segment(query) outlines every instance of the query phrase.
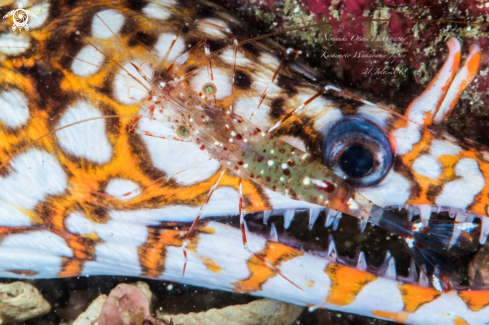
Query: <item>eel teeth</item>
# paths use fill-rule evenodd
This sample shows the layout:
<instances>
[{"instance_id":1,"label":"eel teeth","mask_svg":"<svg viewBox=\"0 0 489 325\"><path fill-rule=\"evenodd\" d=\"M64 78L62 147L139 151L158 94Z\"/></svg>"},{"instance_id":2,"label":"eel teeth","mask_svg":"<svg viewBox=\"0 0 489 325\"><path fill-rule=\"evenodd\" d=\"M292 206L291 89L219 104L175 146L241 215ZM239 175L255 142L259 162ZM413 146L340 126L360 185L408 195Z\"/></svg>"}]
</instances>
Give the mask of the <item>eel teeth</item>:
<instances>
[{"instance_id":1,"label":"eel teeth","mask_svg":"<svg viewBox=\"0 0 489 325\"><path fill-rule=\"evenodd\" d=\"M367 269L367 265L364 252L360 251L360 252L358 255L356 266L357 269L362 271L366 271Z\"/></svg>"},{"instance_id":2,"label":"eel teeth","mask_svg":"<svg viewBox=\"0 0 489 325\"><path fill-rule=\"evenodd\" d=\"M309 210L309 230L311 231L322 209L318 208L313 208Z\"/></svg>"},{"instance_id":3,"label":"eel teeth","mask_svg":"<svg viewBox=\"0 0 489 325\"><path fill-rule=\"evenodd\" d=\"M294 209L286 209L284 213L284 228L287 229L289 228L292 221L295 215L296 210Z\"/></svg>"},{"instance_id":4,"label":"eel teeth","mask_svg":"<svg viewBox=\"0 0 489 325\"><path fill-rule=\"evenodd\" d=\"M327 213L325 224L325 226L326 228L331 226L340 212L330 209L329 210Z\"/></svg>"},{"instance_id":5,"label":"eel teeth","mask_svg":"<svg viewBox=\"0 0 489 325\"><path fill-rule=\"evenodd\" d=\"M391 255L390 251L387 251L383 264L380 268L379 270L379 274L384 277L387 278L394 279L394 281L397 277L397 274L396 269L395 260Z\"/></svg>"},{"instance_id":6,"label":"eel teeth","mask_svg":"<svg viewBox=\"0 0 489 325\"><path fill-rule=\"evenodd\" d=\"M270 241L278 242L278 235L274 222L273 224L272 222L271 227L269 238Z\"/></svg>"},{"instance_id":7,"label":"eel teeth","mask_svg":"<svg viewBox=\"0 0 489 325\"><path fill-rule=\"evenodd\" d=\"M329 257L336 261L337 257L337 254L336 250L335 243L332 236L330 234L329 238L329 241L327 257Z\"/></svg>"},{"instance_id":8,"label":"eel teeth","mask_svg":"<svg viewBox=\"0 0 489 325\"><path fill-rule=\"evenodd\" d=\"M460 210L456 213L455 220L457 222L465 222L467 219L467 215ZM448 247L451 248L453 245L458 239L460 235L460 233L456 231L452 231L452 236Z\"/></svg>"},{"instance_id":9,"label":"eel teeth","mask_svg":"<svg viewBox=\"0 0 489 325\"><path fill-rule=\"evenodd\" d=\"M489 217L482 216L481 219L481 225L480 240L480 244L483 245L486 243L487 237L489 233Z\"/></svg>"},{"instance_id":10,"label":"eel teeth","mask_svg":"<svg viewBox=\"0 0 489 325\"><path fill-rule=\"evenodd\" d=\"M340 221L342 217L342 213L340 211L334 221L332 229L334 230L332 231L337 231L339 224Z\"/></svg>"},{"instance_id":11,"label":"eel teeth","mask_svg":"<svg viewBox=\"0 0 489 325\"><path fill-rule=\"evenodd\" d=\"M361 232L362 233L364 232L368 223L368 221L367 220L363 220L359 219L359 229Z\"/></svg>"},{"instance_id":12,"label":"eel teeth","mask_svg":"<svg viewBox=\"0 0 489 325\"><path fill-rule=\"evenodd\" d=\"M412 221L413 217L414 216L419 214L419 211L417 207L412 205L407 207L407 215L408 221Z\"/></svg>"},{"instance_id":13,"label":"eel teeth","mask_svg":"<svg viewBox=\"0 0 489 325\"><path fill-rule=\"evenodd\" d=\"M479 266L476 266L476 268L474 272L473 281L472 287L480 287L484 286L484 282Z\"/></svg>"},{"instance_id":14,"label":"eel teeth","mask_svg":"<svg viewBox=\"0 0 489 325\"><path fill-rule=\"evenodd\" d=\"M408 276L408 280L413 283L417 282L418 280L418 275L416 270L416 266L415 262L413 258L411 258L409 270Z\"/></svg>"},{"instance_id":15,"label":"eel teeth","mask_svg":"<svg viewBox=\"0 0 489 325\"><path fill-rule=\"evenodd\" d=\"M423 225L427 225L427 221L431 218L432 208L432 206L430 205L418 205L418 207L420 214L420 218L422 221Z\"/></svg>"},{"instance_id":16,"label":"eel teeth","mask_svg":"<svg viewBox=\"0 0 489 325\"><path fill-rule=\"evenodd\" d=\"M267 225L269 219L273 211L274 210L267 210L263 211L263 224L266 225Z\"/></svg>"},{"instance_id":17,"label":"eel teeth","mask_svg":"<svg viewBox=\"0 0 489 325\"><path fill-rule=\"evenodd\" d=\"M429 287L429 281L427 277L426 276L426 272L421 271L420 273L419 282L418 280L419 285L425 287Z\"/></svg>"}]
</instances>

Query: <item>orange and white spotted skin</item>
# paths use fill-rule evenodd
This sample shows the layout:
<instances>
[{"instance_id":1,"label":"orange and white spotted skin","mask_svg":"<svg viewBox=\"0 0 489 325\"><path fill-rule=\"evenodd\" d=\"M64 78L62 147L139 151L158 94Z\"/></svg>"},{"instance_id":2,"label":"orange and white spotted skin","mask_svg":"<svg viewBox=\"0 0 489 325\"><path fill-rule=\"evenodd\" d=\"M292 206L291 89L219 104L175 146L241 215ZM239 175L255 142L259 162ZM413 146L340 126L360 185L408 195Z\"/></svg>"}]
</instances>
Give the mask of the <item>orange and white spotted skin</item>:
<instances>
[{"instance_id":1,"label":"orange and white spotted skin","mask_svg":"<svg viewBox=\"0 0 489 325\"><path fill-rule=\"evenodd\" d=\"M280 68L283 49L266 40L232 48L236 41L247 40L246 25L222 9L203 2L195 7L175 0L133 2L106 0L95 3L29 3L25 5L40 18L30 23L30 33L14 34L2 24L0 43L0 277L39 278L90 275L120 275L150 277L274 298L306 306L329 308L412 324L481 324L489 322L489 293L480 283L470 290L456 289L443 293L430 286L424 275L402 278L396 274L394 258L388 258L380 270L367 266L363 252L354 262L338 256L332 240L327 251L308 252L299 250L271 228L270 240L250 228L247 246L303 290L299 290L243 248L240 230L205 218L237 216L239 210L238 178L229 172L223 176L187 246L189 259L185 277L182 273L183 261L182 246L187 230L221 172L220 164L208 158L197 144L160 139L172 131L152 119L142 118L137 125L139 133L127 132L143 101L148 99L148 81L162 75L174 61L204 38L215 53L211 56L216 106L229 107L244 118L253 117L253 123L263 131L273 126L281 117L315 96L325 85L313 80L300 66L288 60ZM447 118L461 92L477 72L481 52L474 46L458 73L461 49L456 39L450 39L447 63L427 90L411 104L404 119L371 103L330 90L310 102L276 129L276 136L317 158L357 187L359 192L381 207L404 206L428 220L432 210L449 209L458 221L475 216L482 219L484 243L488 233L487 209L489 161L487 153L451 137L438 126ZM293 200L245 180L242 185L245 212L264 212L265 222L272 210L284 215L286 229L298 210L309 209L311 228L322 208L306 202ZM369 140L361 145L376 153L374 171L350 180L335 157L363 133ZM195 74L186 81L197 94L208 81L209 74ZM337 214L330 209L326 223L338 224ZM108 116L112 117L69 126L79 120ZM172 174L170 180L148 185ZM69 125L57 133L51 131Z\"/></svg>"}]
</instances>

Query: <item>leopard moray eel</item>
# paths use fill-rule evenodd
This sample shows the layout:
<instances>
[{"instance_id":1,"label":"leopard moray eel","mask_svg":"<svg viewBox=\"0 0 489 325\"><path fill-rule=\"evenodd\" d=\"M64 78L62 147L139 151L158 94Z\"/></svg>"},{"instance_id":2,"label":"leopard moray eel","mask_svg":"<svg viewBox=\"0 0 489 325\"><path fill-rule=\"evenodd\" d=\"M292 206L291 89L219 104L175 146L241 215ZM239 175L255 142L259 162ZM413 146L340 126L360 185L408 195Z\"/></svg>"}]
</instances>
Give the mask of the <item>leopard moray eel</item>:
<instances>
[{"instance_id":1,"label":"leopard moray eel","mask_svg":"<svg viewBox=\"0 0 489 325\"><path fill-rule=\"evenodd\" d=\"M129 74L138 76L131 62L151 76L157 74L199 41L207 38L212 52L249 36L243 23L209 3L197 2L194 6L170 0L144 2L107 0L89 4L81 2L32 2L25 5L40 18L30 21L30 32L12 33L7 19L1 23L0 50L1 59L0 162L13 158L0 172L0 276L26 278L65 277L83 275L119 275L149 277L269 297L301 305L323 307L407 323L480 324L489 322L489 293L479 281L471 290L457 289L442 293L429 286L425 277L416 275L413 268L406 279L396 274L395 261L389 255L381 268L367 266L363 252L353 262L338 255L331 240L328 250L311 247L298 249L292 239L277 235L272 225L270 239L249 222L248 246L303 289L299 290L243 249L239 230L218 220L238 214L238 183L235 175L225 174L206 208L203 218L189 244L189 261L186 276L182 276L183 259L181 246L187 229L219 174L219 164L207 161L196 145L127 133L131 119L122 117L77 124L44 138L21 152L19 148L59 127L85 119L107 115L135 115L147 93ZM277 136L316 157L341 174L337 156L327 156L351 145L351 139L368 139L363 145L374 153L374 170L351 180L363 195L385 208L403 207L427 220L433 211L448 210L458 220L481 219L481 242L485 242L488 233L487 208L489 155L476 144L457 141L437 126L448 115L464 86L476 72L481 54L475 46L452 83L460 58L460 45L452 38L447 62L428 89L409 106L405 120L377 106L330 91L314 100L278 130ZM232 108L245 118L250 117L279 65L282 49L270 40L239 46L236 55L230 47L212 57L217 105ZM252 121L263 130L273 126L282 115L317 93L321 84L302 63L286 60ZM286 198L247 181L243 182L244 210L266 220L273 211L283 214L287 229L298 210L309 210L311 227L320 211L317 206ZM189 169L166 182L153 185L122 200L95 196L94 191L118 196L185 168ZM326 224L338 223L339 214L328 209ZM144 119L143 129L158 133L158 124ZM197 74L190 82L199 92L204 79ZM229 71L236 62L234 84Z\"/></svg>"}]
</instances>

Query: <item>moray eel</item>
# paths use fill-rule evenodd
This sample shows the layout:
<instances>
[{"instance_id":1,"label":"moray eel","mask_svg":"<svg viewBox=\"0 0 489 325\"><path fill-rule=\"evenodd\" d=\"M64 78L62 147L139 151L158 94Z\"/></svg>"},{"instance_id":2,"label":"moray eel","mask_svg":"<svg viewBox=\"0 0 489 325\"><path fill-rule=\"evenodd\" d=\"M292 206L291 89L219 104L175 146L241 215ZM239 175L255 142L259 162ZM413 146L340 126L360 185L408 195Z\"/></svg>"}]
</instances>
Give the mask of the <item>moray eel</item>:
<instances>
[{"instance_id":1,"label":"moray eel","mask_svg":"<svg viewBox=\"0 0 489 325\"><path fill-rule=\"evenodd\" d=\"M268 171L240 181L237 173L221 167L227 162L208 158L200 143L181 141L188 129L177 130L176 137L169 139L163 125L150 114L133 123L144 102L155 98L152 88L156 80L167 81L168 71L173 71L198 98L209 90L213 105L253 123L258 133L278 125L272 136L306 154L309 160L321 163L342 179L337 190L348 187L383 209L407 209L409 222L417 214L424 224L430 224L433 212L448 212L454 226L444 234L452 244L458 241L457 225L473 224L481 231L477 241L485 244L488 233L489 152L477 143L457 140L442 128L459 97L477 73L481 56L479 47L472 46L465 60L461 60L462 47L454 37L447 42L449 53L444 65L425 91L410 104L404 116L341 90L320 91L328 84L288 51L269 39L251 40L247 25L223 9L207 2L102 0L94 3L56 1L27 3L24 7L36 16L29 15L29 30L12 31L12 21L4 20L1 25L0 44L0 165L0 277L46 278L88 275L119 275L154 278L272 298L304 306L333 309L411 324L481 324L489 322L489 293L477 273L472 288L450 284L438 289L412 261L406 275L397 274L396 261L389 252L380 266L368 265L363 251L353 258L339 254L333 237L321 232L327 247L285 234L307 210L309 229L339 228L341 212L297 199L301 195L282 195L254 180L255 176L266 179ZM242 230L236 227L241 205L246 222ZM201 218L187 239L187 231L198 214ZM270 222L276 215L283 215L283 227ZM187 252L187 267L184 273L183 247ZM247 236L247 248L243 247L242 232ZM210 74L214 90L207 86ZM168 116L176 124L180 116ZM294 176L294 166L286 168ZM325 224L317 225L318 216Z\"/></svg>"}]
</instances>

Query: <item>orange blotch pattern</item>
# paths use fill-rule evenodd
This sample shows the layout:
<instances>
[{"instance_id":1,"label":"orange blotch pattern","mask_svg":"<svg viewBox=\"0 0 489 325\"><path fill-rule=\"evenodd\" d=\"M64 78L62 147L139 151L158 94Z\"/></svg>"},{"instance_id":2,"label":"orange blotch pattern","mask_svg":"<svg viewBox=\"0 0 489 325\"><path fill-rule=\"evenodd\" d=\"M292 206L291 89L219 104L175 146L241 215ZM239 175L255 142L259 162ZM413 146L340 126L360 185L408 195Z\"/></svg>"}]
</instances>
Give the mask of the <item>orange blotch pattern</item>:
<instances>
[{"instance_id":1,"label":"orange blotch pattern","mask_svg":"<svg viewBox=\"0 0 489 325\"><path fill-rule=\"evenodd\" d=\"M351 267L340 265L335 263L327 264L325 271L331 279L332 283L330 291L326 301L328 303L340 306L347 305L353 302L358 293L369 283L375 280L377 277L371 274Z\"/></svg>"},{"instance_id":2,"label":"orange blotch pattern","mask_svg":"<svg viewBox=\"0 0 489 325\"><path fill-rule=\"evenodd\" d=\"M463 300L470 309L474 311L478 311L485 307L489 304L489 292L486 290L470 290L465 291L461 291L458 293L459 297Z\"/></svg>"},{"instance_id":3,"label":"orange blotch pattern","mask_svg":"<svg viewBox=\"0 0 489 325\"><path fill-rule=\"evenodd\" d=\"M398 285L400 290L404 304L405 311L409 312L413 312L417 310L420 306L428 302L432 301L442 294L433 288L427 288L410 284Z\"/></svg>"},{"instance_id":4,"label":"orange blotch pattern","mask_svg":"<svg viewBox=\"0 0 489 325\"><path fill-rule=\"evenodd\" d=\"M406 312L391 312L378 310L374 310L373 312L372 310L372 315L376 317L392 320L398 323L403 323L407 321L410 315Z\"/></svg>"},{"instance_id":5,"label":"orange blotch pattern","mask_svg":"<svg viewBox=\"0 0 489 325\"><path fill-rule=\"evenodd\" d=\"M256 257L252 256L247 264L250 271L250 275L247 279L234 283L235 291L245 293L261 290L261 286L269 279L277 275L271 268L266 265ZM272 265L276 267L287 261L299 256L303 255L303 253L295 249L282 244L270 241L267 242L264 249L261 253L256 253ZM295 288L291 288L291 290L296 290Z\"/></svg>"}]
</instances>

